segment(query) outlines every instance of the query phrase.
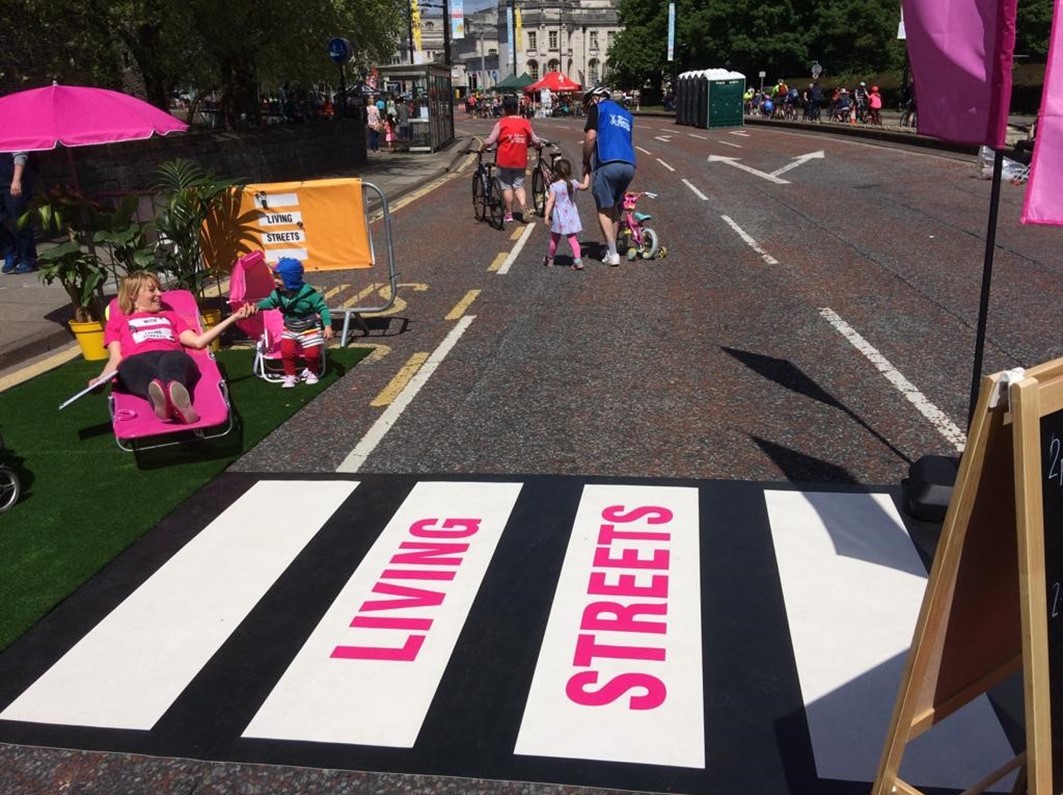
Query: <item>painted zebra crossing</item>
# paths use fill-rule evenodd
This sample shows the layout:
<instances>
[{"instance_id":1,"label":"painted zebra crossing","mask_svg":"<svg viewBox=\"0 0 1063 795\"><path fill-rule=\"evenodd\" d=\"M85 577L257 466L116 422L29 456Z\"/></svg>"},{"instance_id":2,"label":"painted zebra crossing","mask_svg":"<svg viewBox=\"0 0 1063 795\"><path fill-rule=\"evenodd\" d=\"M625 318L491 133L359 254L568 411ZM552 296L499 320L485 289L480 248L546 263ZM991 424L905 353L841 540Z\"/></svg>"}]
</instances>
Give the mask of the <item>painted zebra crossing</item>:
<instances>
[{"instance_id":1,"label":"painted zebra crossing","mask_svg":"<svg viewBox=\"0 0 1063 795\"><path fill-rule=\"evenodd\" d=\"M196 758L685 792L864 793L874 773L926 579L925 527L904 523L888 490L817 489L733 482L616 480L546 477L270 477L230 473L212 483L0 656L0 741ZM917 741L905 758L905 779L923 787L964 788L1012 751L992 704L984 696Z\"/></svg>"}]
</instances>

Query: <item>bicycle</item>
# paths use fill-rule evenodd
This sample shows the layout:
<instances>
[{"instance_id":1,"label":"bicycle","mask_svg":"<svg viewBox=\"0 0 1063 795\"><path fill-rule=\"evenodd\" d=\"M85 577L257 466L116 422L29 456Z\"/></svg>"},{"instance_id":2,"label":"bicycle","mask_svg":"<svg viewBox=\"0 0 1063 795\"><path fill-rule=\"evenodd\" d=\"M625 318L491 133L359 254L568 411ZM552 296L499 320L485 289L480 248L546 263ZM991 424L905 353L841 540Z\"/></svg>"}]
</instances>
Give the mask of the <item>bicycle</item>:
<instances>
[{"instance_id":1,"label":"bicycle","mask_svg":"<svg viewBox=\"0 0 1063 795\"><path fill-rule=\"evenodd\" d=\"M555 143L541 138L542 145L537 148L537 161L532 174L532 196L534 212L542 217L545 213L547 189L553 180L553 169L554 163L561 154L560 148ZM549 165L544 161L543 154L544 148L549 148L548 153L550 158Z\"/></svg>"},{"instance_id":2,"label":"bicycle","mask_svg":"<svg viewBox=\"0 0 1063 795\"><path fill-rule=\"evenodd\" d=\"M899 124L902 127L917 127L917 116L913 100L910 100L902 104L902 112Z\"/></svg>"},{"instance_id":3,"label":"bicycle","mask_svg":"<svg viewBox=\"0 0 1063 795\"><path fill-rule=\"evenodd\" d=\"M644 196L656 199L658 194L647 192L634 193L629 192L624 194L617 241L617 248L620 253L626 253L627 260L632 261L639 257L645 259L662 258L666 256L668 250L659 244L659 239L656 231L644 224L654 217L649 214L637 212L637 201Z\"/></svg>"},{"instance_id":4,"label":"bicycle","mask_svg":"<svg viewBox=\"0 0 1063 795\"><path fill-rule=\"evenodd\" d=\"M494 161L484 161L484 153L478 150L467 150L477 152L477 165L472 180L472 196L474 215L477 221L485 221L491 226L497 229L502 229L504 225L504 207L500 189L494 172L495 166Z\"/></svg>"},{"instance_id":5,"label":"bicycle","mask_svg":"<svg viewBox=\"0 0 1063 795\"><path fill-rule=\"evenodd\" d=\"M18 475L13 468L4 463L0 465L0 512L6 511L18 501L21 491L20 481ZM0 453L2 453L4 446L2 438L0 438Z\"/></svg>"}]
</instances>

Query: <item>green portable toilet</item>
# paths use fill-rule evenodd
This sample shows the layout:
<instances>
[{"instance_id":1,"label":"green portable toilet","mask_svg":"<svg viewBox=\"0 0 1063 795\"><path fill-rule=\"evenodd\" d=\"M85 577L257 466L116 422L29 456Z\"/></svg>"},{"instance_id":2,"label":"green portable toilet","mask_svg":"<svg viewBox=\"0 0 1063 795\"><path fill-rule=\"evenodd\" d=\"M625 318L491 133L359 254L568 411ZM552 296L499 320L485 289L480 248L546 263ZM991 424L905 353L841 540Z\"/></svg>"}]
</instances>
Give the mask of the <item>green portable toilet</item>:
<instances>
[{"instance_id":1,"label":"green portable toilet","mask_svg":"<svg viewBox=\"0 0 1063 795\"><path fill-rule=\"evenodd\" d=\"M708 128L733 127L740 127L744 125L744 108L745 76L740 73L722 69L710 69L702 71L708 84L707 110L704 126ZM697 126L702 126L699 119Z\"/></svg>"}]
</instances>

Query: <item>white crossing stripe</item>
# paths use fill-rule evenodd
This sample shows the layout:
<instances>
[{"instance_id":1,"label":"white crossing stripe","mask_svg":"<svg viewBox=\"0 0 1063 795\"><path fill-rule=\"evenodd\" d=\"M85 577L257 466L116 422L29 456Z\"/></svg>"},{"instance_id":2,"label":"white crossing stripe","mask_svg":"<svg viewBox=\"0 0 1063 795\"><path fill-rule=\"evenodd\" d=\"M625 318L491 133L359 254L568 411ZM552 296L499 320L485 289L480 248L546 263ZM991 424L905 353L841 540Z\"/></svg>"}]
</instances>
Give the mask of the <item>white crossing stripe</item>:
<instances>
[{"instance_id":1,"label":"white crossing stripe","mask_svg":"<svg viewBox=\"0 0 1063 795\"><path fill-rule=\"evenodd\" d=\"M708 201L708 197L704 194L688 180L686 178L682 178L682 182L699 198L704 201Z\"/></svg>"},{"instance_id":2,"label":"white crossing stripe","mask_svg":"<svg viewBox=\"0 0 1063 795\"><path fill-rule=\"evenodd\" d=\"M705 765L701 632L698 490L694 488L626 485L586 485L580 501L515 748L516 754L629 762L699 768Z\"/></svg>"},{"instance_id":3,"label":"white crossing stripe","mask_svg":"<svg viewBox=\"0 0 1063 795\"><path fill-rule=\"evenodd\" d=\"M242 736L410 748L414 744L521 488L521 483L418 482L374 544L244 732Z\"/></svg>"},{"instance_id":4,"label":"white crossing stripe","mask_svg":"<svg viewBox=\"0 0 1063 795\"><path fill-rule=\"evenodd\" d=\"M357 485L354 481L259 481L189 542L0 714L0 718L32 722L147 730L153 726Z\"/></svg>"},{"instance_id":5,"label":"white crossing stripe","mask_svg":"<svg viewBox=\"0 0 1063 795\"><path fill-rule=\"evenodd\" d=\"M794 653L819 778L870 782L874 779L926 585L926 571L891 499L886 494L855 494L765 490L765 497ZM901 777L918 787L965 788L1014 755L987 698L983 695L906 747ZM1000 792L1011 788L999 782Z\"/></svg>"}]
</instances>

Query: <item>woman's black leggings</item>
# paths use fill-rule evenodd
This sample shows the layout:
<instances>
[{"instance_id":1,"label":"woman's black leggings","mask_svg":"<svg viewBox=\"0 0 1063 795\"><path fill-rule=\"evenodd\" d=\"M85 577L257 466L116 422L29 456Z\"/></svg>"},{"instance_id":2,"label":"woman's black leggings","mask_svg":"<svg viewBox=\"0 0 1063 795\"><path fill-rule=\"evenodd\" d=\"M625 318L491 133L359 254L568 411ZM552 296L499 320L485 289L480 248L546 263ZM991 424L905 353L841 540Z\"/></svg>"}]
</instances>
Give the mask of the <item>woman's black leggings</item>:
<instances>
[{"instance_id":1,"label":"woman's black leggings","mask_svg":"<svg viewBox=\"0 0 1063 795\"><path fill-rule=\"evenodd\" d=\"M176 381L184 385L191 394L199 375L198 369L190 355L183 350L149 351L123 358L118 367L119 379L124 390L134 395L148 399L148 387L152 380L159 379L164 385L172 381Z\"/></svg>"}]
</instances>

